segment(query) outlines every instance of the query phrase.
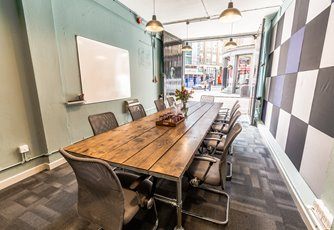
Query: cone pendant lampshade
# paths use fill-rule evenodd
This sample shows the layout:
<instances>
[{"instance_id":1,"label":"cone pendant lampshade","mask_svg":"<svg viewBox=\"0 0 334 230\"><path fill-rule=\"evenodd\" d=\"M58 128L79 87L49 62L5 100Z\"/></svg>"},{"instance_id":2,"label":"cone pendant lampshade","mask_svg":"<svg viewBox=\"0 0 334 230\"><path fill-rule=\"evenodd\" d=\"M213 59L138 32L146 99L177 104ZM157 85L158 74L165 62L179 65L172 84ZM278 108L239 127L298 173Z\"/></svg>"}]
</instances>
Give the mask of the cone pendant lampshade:
<instances>
[{"instance_id":1,"label":"cone pendant lampshade","mask_svg":"<svg viewBox=\"0 0 334 230\"><path fill-rule=\"evenodd\" d=\"M230 23L235 22L241 19L241 12L236 8L234 8L233 3L232 1L228 3L228 8L226 9L220 14L219 19L221 22L226 23Z\"/></svg>"},{"instance_id":2,"label":"cone pendant lampshade","mask_svg":"<svg viewBox=\"0 0 334 230\"><path fill-rule=\"evenodd\" d=\"M234 39L230 38L230 40L225 44L225 48L230 49L237 47L237 43L232 40Z\"/></svg>"},{"instance_id":3,"label":"cone pendant lampshade","mask_svg":"<svg viewBox=\"0 0 334 230\"><path fill-rule=\"evenodd\" d=\"M192 48L188 43L187 41L182 47L182 50L183 52L192 51Z\"/></svg>"},{"instance_id":4,"label":"cone pendant lampshade","mask_svg":"<svg viewBox=\"0 0 334 230\"><path fill-rule=\"evenodd\" d=\"M164 29L162 23L157 20L156 15L153 15L151 20L146 24L146 30L150 32L162 32Z\"/></svg>"},{"instance_id":5,"label":"cone pendant lampshade","mask_svg":"<svg viewBox=\"0 0 334 230\"><path fill-rule=\"evenodd\" d=\"M156 33L161 32L164 30L163 26L161 22L157 20L157 18L155 14L155 0L153 0L153 13L152 20L149 21L146 25L146 30L150 32Z\"/></svg>"}]
</instances>

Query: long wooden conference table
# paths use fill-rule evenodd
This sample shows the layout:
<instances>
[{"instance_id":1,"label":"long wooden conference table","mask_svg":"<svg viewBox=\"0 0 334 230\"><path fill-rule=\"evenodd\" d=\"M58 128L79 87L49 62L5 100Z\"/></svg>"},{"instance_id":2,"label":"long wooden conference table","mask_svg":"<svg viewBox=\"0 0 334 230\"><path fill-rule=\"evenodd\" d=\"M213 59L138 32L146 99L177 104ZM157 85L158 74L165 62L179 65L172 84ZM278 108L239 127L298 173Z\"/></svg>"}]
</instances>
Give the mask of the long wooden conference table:
<instances>
[{"instance_id":1,"label":"long wooden conference table","mask_svg":"<svg viewBox=\"0 0 334 230\"><path fill-rule=\"evenodd\" d=\"M170 203L174 204L177 210L177 225L175 229L182 230L182 178L192 161L197 150L216 117L222 104L218 103L188 102L188 115L184 122L175 127L156 126L155 123L159 116L169 111L169 109L159 112L153 114L136 121L130 122L105 133L94 136L71 145L65 148L66 151L84 156L105 160L114 166L153 176L157 178L161 178L173 181L177 183L176 199L170 199Z\"/></svg>"}]
</instances>

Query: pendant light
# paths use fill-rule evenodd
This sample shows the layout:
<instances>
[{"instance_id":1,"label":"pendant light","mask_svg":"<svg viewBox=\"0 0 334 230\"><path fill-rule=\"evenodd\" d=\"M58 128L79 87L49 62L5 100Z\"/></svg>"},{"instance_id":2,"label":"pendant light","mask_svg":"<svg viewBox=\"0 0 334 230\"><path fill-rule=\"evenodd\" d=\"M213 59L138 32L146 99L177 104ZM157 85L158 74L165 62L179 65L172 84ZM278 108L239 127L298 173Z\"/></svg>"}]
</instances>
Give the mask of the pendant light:
<instances>
[{"instance_id":1,"label":"pendant light","mask_svg":"<svg viewBox=\"0 0 334 230\"><path fill-rule=\"evenodd\" d=\"M163 26L161 22L157 20L155 13L155 0L153 0L153 13L152 20L149 21L146 25L146 29L147 31L156 33L161 32L164 30Z\"/></svg>"},{"instance_id":2,"label":"pendant light","mask_svg":"<svg viewBox=\"0 0 334 230\"><path fill-rule=\"evenodd\" d=\"M234 41L233 40L231 37L230 40L225 44L225 48L227 49L231 49L237 47L237 43Z\"/></svg>"},{"instance_id":3,"label":"pendant light","mask_svg":"<svg viewBox=\"0 0 334 230\"><path fill-rule=\"evenodd\" d=\"M233 38L231 37L229 41L225 44L225 48L227 49L231 49L237 47L237 44L234 40L233 42ZM231 25L231 34L232 36L233 29L233 22Z\"/></svg>"},{"instance_id":4,"label":"pendant light","mask_svg":"<svg viewBox=\"0 0 334 230\"><path fill-rule=\"evenodd\" d=\"M235 22L241 19L242 16L240 11L236 8L234 8L232 0L228 3L228 8L226 9L220 14L219 19L222 23L230 23Z\"/></svg>"},{"instance_id":5,"label":"pendant light","mask_svg":"<svg viewBox=\"0 0 334 230\"><path fill-rule=\"evenodd\" d=\"M192 51L192 47L187 43L189 42L185 42L185 43L182 47L182 51L185 52ZM187 28L187 41L188 39L188 31L189 21L186 22Z\"/></svg>"}]
</instances>

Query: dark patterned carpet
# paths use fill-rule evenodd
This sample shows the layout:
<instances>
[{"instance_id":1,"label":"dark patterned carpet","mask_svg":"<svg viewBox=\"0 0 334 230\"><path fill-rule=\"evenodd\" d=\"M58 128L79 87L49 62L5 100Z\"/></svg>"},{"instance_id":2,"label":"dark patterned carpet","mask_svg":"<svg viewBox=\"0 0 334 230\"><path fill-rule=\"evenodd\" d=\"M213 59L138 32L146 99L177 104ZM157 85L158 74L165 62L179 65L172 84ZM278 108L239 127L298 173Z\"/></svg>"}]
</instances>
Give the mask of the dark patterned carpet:
<instances>
[{"instance_id":1,"label":"dark patterned carpet","mask_svg":"<svg viewBox=\"0 0 334 230\"><path fill-rule=\"evenodd\" d=\"M259 133L255 127L249 126L247 122L242 121L244 129L235 142L233 149L233 179L228 183L226 191L231 195L230 221L226 227L214 224L188 216L183 216L183 227L194 230L201 229L305 229L306 228L268 150L264 145ZM79 218L76 212L76 200L77 186L74 174L67 163L53 170L40 173L1 191L0 192L0 229L63 229L98 229L98 226L89 223ZM223 217L224 211L222 207L225 201L217 195L213 195L206 192L189 188L185 180L184 187L184 206L199 211L203 214L213 217ZM159 229L173 229L176 223L176 216L174 208L169 205L158 202L159 222ZM148 210L137 215L131 223L125 229L150 229L152 213ZM167 181L160 181L158 192L170 196L174 196L175 185Z\"/></svg>"}]
</instances>

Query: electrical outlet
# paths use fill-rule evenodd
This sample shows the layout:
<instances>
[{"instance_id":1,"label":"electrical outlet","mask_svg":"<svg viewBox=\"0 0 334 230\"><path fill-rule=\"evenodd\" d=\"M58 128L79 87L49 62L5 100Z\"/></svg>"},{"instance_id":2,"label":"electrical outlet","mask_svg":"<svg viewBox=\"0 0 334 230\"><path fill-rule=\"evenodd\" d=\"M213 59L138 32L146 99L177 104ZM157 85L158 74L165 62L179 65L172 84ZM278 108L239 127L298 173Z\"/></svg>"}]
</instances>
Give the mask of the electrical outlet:
<instances>
[{"instance_id":1,"label":"electrical outlet","mask_svg":"<svg viewBox=\"0 0 334 230\"><path fill-rule=\"evenodd\" d=\"M25 144L26 145L23 145L19 146L19 151L21 154L29 152L29 146Z\"/></svg>"},{"instance_id":2,"label":"electrical outlet","mask_svg":"<svg viewBox=\"0 0 334 230\"><path fill-rule=\"evenodd\" d=\"M321 229L328 230L330 229L333 222L333 216L329 211L324 204L322 200L318 199L317 198L314 202L312 208L311 206L311 210L316 218L321 224Z\"/></svg>"}]
</instances>

